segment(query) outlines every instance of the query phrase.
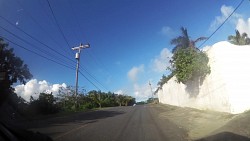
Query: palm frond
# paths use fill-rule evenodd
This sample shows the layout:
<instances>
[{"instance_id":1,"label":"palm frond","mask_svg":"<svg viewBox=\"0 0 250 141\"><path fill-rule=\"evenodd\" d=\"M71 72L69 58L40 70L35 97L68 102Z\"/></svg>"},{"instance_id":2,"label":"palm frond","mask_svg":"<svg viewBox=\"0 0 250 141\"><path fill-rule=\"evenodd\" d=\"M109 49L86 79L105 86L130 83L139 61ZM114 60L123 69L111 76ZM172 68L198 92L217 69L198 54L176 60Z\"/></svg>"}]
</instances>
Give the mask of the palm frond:
<instances>
[{"instance_id":1,"label":"palm frond","mask_svg":"<svg viewBox=\"0 0 250 141\"><path fill-rule=\"evenodd\" d=\"M195 43L200 41L205 40L208 38L206 37L200 37L198 38L194 41Z\"/></svg>"}]
</instances>

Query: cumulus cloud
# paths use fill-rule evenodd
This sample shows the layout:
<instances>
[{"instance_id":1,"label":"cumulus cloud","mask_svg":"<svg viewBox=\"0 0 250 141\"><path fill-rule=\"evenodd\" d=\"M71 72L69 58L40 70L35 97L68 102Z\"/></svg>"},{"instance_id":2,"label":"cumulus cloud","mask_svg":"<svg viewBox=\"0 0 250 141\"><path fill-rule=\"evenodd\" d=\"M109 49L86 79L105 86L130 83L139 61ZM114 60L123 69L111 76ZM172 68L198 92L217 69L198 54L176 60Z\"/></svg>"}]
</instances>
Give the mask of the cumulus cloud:
<instances>
[{"instance_id":1,"label":"cumulus cloud","mask_svg":"<svg viewBox=\"0 0 250 141\"><path fill-rule=\"evenodd\" d=\"M38 95L43 92L48 93L53 93L53 95L57 95L58 92L61 87L64 88L68 87L67 86L65 83L59 84L51 84L46 81L47 80L39 81L37 79L33 79L29 81L24 85L25 84L15 86L15 93L23 98L27 101L29 101L31 96L35 99L36 99L40 96Z\"/></svg>"},{"instance_id":2,"label":"cumulus cloud","mask_svg":"<svg viewBox=\"0 0 250 141\"><path fill-rule=\"evenodd\" d=\"M141 83L138 82L140 81L137 81L139 74L143 73L145 71L144 69L144 65L140 65L140 66L133 67L133 68L129 70L128 74L128 78L133 82L132 84L133 94L137 101L142 101L146 100L151 97L152 97L152 92L149 85L149 81L145 81ZM150 70L145 73L150 73L150 77L152 78L146 78L146 79L150 80L155 79L155 76L162 75L164 71L166 71L167 66L169 66L169 60L171 59L172 55L172 54L167 48L163 48L159 54L160 55L155 56L154 59L151 60L148 65L149 69L146 70ZM156 90L156 84L151 83L153 92ZM145 78L143 78L140 80L145 80Z\"/></svg>"},{"instance_id":3,"label":"cumulus cloud","mask_svg":"<svg viewBox=\"0 0 250 141\"><path fill-rule=\"evenodd\" d=\"M151 97L152 97L152 92L150 87L148 83L146 83L141 85L135 84L134 85L134 96L135 96L137 101L144 101ZM152 84L152 89L154 90L153 86Z\"/></svg>"},{"instance_id":4,"label":"cumulus cloud","mask_svg":"<svg viewBox=\"0 0 250 141\"><path fill-rule=\"evenodd\" d=\"M136 82L138 77L139 72L140 73L143 73L144 71L144 65L143 64L137 67L133 67L133 68L129 70L128 75L129 79L133 81L134 82Z\"/></svg>"},{"instance_id":5,"label":"cumulus cloud","mask_svg":"<svg viewBox=\"0 0 250 141\"><path fill-rule=\"evenodd\" d=\"M163 26L160 32L162 34L170 37L174 35L175 33L173 29L171 27L167 26Z\"/></svg>"},{"instance_id":6,"label":"cumulus cloud","mask_svg":"<svg viewBox=\"0 0 250 141\"><path fill-rule=\"evenodd\" d=\"M231 6L222 5L221 10L220 8L221 12L221 16L216 16L214 21L211 24L209 30L213 30L212 31L214 30L226 20L226 18L230 16L230 15L234 10L235 9ZM235 13L230 17L230 21L234 23L236 22L238 18L243 17L240 14L236 13Z\"/></svg>"},{"instance_id":7,"label":"cumulus cloud","mask_svg":"<svg viewBox=\"0 0 250 141\"><path fill-rule=\"evenodd\" d=\"M123 90L118 90L113 93L120 95L124 94Z\"/></svg>"},{"instance_id":8,"label":"cumulus cloud","mask_svg":"<svg viewBox=\"0 0 250 141\"><path fill-rule=\"evenodd\" d=\"M161 73L162 72L166 71L167 67L170 66L169 60L171 59L172 55L172 54L167 48L163 48L161 52L160 51L160 55L156 56L152 61L152 67L153 71Z\"/></svg>"},{"instance_id":9,"label":"cumulus cloud","mask_svg":"<svg viewBox=\"0 0 250 141\"><path fill-rule=\"evenodd\" d=\"M236 28L241 34L245 32L246 33L247 33L249 37L250 35L250 18L247 18L249 19L245 21L244 19L240 18L239 18L236 25Z\"/></svg>"}]
</instances>

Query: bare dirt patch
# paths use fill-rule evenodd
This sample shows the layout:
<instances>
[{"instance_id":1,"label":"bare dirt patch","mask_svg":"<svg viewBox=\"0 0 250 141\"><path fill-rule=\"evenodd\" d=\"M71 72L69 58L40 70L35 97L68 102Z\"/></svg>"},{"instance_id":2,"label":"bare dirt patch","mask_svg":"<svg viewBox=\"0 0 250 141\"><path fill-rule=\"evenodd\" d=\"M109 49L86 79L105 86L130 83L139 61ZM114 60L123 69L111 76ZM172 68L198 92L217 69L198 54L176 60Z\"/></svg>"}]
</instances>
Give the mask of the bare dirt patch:
<instances>
[{"instance_id":1,"label":"bare dirt patch","mask_svg":"<svg viewBox=\"0 0 250 141\"><path fill-rule=\"evenodd\" d=\"M174 106L159 104L157 106L162 108L163 109L160 115L158 116L161 118L170 120L181 128L185 129L188 133L188 139L191 140L196 140L207 137L213 135L219 134L220 135L229 135L223 133L228 133L250 138L250 112L246 112L241 114L237 114L237 115L227 113L219 112L204 110L199 110L191 108L184 107L184 108Z\"/></svg>"}]
</instances>

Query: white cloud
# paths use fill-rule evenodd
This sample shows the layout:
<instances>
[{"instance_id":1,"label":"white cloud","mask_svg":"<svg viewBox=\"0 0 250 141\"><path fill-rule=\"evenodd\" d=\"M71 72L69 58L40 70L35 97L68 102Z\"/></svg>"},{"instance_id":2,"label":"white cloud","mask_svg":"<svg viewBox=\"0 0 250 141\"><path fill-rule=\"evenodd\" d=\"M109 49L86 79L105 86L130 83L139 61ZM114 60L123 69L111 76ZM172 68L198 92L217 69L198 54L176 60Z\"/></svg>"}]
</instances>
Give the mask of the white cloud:
<instances>
[{"instance_id":1,"label":"white cloud","mask_svg":"<svg viewBox=\"0 0 250 141\"><path fill-rule=\"evenodd\" d=\"M123 90L118 90L114 92L115 94L122 95L124 94Z\"/></svg>"},{"instance_id":2,"label":"white cloud","mask_svg":"<svg viewBox=\"0 0 250 141\"><path fill-rule=\"evenodd\" d=\"M128 75L129 79L132 80L132 90L133 95L136 99L136 101L142 101L146 100L152 96L152 91L155 92L157 84L151 83L152 90L150 88L148 81L143 81L146 80L151 80L152 83L152 81L152 79L157 79L158 82L158 75L162 75L164 71L166 71L167 66L169 66L169 60L171 59L172 55L172 54L167 48L163 48L159 54L152 59L148 65L149 69L146 70L150 70L145 73L148 75L142 75L145 77L145 76L149 76L149 78L143 78L139 78L138 75L144 72L144 65L141 65L133 68L129 70ZM138 80L136 79L140 79L140 81L136 81Z\"/></svg>"},{"instance_id":3,"label":"white cloud","mask_svg":"<svg viewBox=\"0 0 250 141\"><path fill-rule=\"evenodd\" d=\"M171 59L172 55L172 54L167 48L163 48L160 54L161 55L156 56L155 59L152 60L152 70L156 72L161 72L159 73L166 71L167 67L170 65L169 60Z\"/></svg>"},{"instance_id":4,"label":"white cloud","mask_svg":"<svg viewBox=\"0 0 250 141\"><path fill-rule=\"evenodd\" d=\"M31 96L35 99L37 99L38 98L40 93L43 92L47 93L51 93L52 91L53 95L55 95L57 94L60 88L61 87L65 88L68 86L64 83L60 84L50 84L45 80L41 81L37 81L37 79L33 79L29 81L24 85L25 84L15 86L15 93L23 98L27 101L29 101Z\"/></svg>"},{"instance_id":5,"label":"white cloud","mask_svg":"<svg viewBox=\"0 0 250 141\"><path fill-rule=\"evenodd\" d=\"M173 37L175 33L171 27L167 26L163 26L160 32L161 34L172 37L172 35Z\"/></svg>"},{"instance_id":6,"label":"white cloud","mask_svg":"<svg viewBox=\"0 0 250 141\"><path fill-rule=\"evenodd\" d=\"M144 65L143 64L138 67L133 67L133 68L129 70L128 75L129 79L133 81L134 82L138 81L137 80L138 75L139 73L143 73L144 71Z\"/></svg>"},{"instance_id":7,"label":"white cloud","mask_svg":"<svg viewBox=\"0 0 250 141\"><path fill-rule=\"evenodd\" d=\"M151 89L148 83L146 83L141 85L135 84L134 85L134 95L136 99L136 101L144 101L151 97L152 97L152 92L154 90L153 85L152 86L152 91L151 90Z\"/></svg>"},{"instance_id":8,"label":"white cloud","mask_svg":"<svg viewBox=\"0 0 250 141\"><path fill-rule=\"evenodd\" d=\"M245 21L244 19L240 18L239 18L236 25L236 28L241 34L245 32L246 33L247 33L250 38L250 18L247 18L249 19Z\"/></svg>"},{"instance_id":9,"label":"white cloud","mask_svg":"<svg viewBox=\"0 0 250 141\"><path fill-rule=\"evenodd\" d=\"M235 9L231 6L222 5L221 10L221 16L216 16L215 20L211 23L209 30L212 31L214 30L225 21L228 16L229 18L229 16L234 10ZM238 18L243 17L240 14L236 13L235 13L230 17L230 21L234 23L236 22Z\"/></svg>"}]
</instances>

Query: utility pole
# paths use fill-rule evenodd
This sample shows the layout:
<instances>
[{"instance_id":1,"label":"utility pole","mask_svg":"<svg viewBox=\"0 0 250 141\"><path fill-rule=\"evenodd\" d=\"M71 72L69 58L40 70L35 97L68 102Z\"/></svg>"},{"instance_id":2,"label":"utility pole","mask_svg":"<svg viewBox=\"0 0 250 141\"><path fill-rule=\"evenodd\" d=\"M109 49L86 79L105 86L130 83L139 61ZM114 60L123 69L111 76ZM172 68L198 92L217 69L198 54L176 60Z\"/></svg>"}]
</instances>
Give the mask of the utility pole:
<instances>
[{"instance_id":1,"label":"utility pole","mask_svg":"<svg viewBox=\"0 0 250 141\"><path fill-rule=\"evenodd\" d=\"M150 81L149 80L149 85L151 90L152 96L152 100L154 100L154 98L152 88Z\"/></svg>"},{"instance_id":2,"label":"utility pole","mask_svg":"<svg viewBox=\"0 0 250 141\"><path fill-rule=\"evenodd\" d=\"M76 70L76 78L75 87L76 85L75 92L75 96L77 96L78 88L78 75L79 69L80 59L80 55L81 49L89 48L90 46L90 44L83 45L81 42L80 45L81 46L73 47L72 50L78 50L78 53L77 51L75 57L77 61Z\"/></svg>"}]
</instances>

